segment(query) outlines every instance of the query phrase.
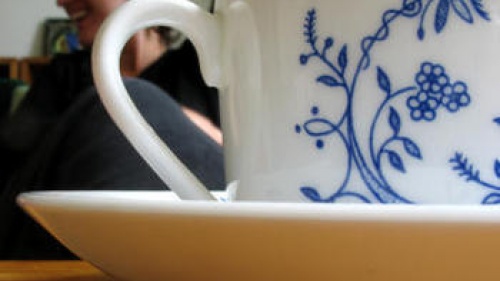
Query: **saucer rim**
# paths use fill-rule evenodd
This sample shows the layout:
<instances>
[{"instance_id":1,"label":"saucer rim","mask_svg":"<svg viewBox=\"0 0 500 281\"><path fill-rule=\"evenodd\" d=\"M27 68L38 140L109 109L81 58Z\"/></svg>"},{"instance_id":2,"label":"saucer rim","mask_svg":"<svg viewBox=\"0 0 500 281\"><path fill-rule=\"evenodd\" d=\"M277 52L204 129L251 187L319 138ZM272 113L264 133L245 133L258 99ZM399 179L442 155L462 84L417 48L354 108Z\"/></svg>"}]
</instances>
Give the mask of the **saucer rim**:
<instances>
[{"instance_id":1,"label":"saucer rim","mask_svg":"<svg viewBox=\"0 0 500 281\"><path fill-rule=\"evenodd\" d=\"M44 208L79 211L85 211L117 213L160 213L189 216L245 218L283 220L314 220L338 222L342 221L388 223L437 223L480 224L500 224L500 207L494 206L466 205L443 205L363 204L349 204L341 203L333 204L317 203L255 202L247 201L229 202L207 201L188 201L180 200L172 191L31 191L22 193L17 198L17 203L25 210ZM212 192L217 197L223 197L225 192Z\"/></svg>"}]
</instances>

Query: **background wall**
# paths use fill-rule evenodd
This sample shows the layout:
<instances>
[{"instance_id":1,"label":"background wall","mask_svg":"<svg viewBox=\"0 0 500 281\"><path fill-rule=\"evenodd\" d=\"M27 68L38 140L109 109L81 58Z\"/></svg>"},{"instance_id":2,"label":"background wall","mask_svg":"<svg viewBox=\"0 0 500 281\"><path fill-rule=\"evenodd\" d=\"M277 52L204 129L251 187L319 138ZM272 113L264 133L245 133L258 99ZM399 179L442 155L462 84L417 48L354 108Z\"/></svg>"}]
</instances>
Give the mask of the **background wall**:
<instances>
[{"instance_id":1,"label":"background wall","mask_svg":"<svg viewBox=\"0 0 500 281\"><path fill-rule=\"evenodd\" d=\"M67 18L63 9L57 7L56 0L0 0L0 57L15 57L38 56L42 55L43 49L43 24L46 18ZM196 3L207 9L211 4L212 0L190 0Z\"/></svg>"},{"instance_id":2,"label":"background wall","mask_svg":"<svg viewBox=\"0 0 500 281\"><path fill-rule=\"evenodd\" d=\"M45 19L51 17L64 18L66 15L63 10L56 6L56 0L0 0L0 56L5 57L14 57L37 56L42 54L42 47L43 23Z\"/></svg>"}]
</instances>

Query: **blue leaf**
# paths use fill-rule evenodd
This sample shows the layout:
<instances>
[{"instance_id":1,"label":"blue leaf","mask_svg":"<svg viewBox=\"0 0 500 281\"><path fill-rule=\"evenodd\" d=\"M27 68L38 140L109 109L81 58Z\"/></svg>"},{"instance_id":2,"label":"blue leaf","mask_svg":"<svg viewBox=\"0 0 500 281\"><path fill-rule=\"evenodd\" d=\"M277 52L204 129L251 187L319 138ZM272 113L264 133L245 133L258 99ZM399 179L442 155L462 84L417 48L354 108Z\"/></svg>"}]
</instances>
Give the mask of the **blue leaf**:
<instances>
[{"instance_id":1,"label":"blue leaf","mask_svg":"<svg viewBox=\"0 0 500 281\"><path fill-rule=\"evenodd\" d=\"M393 168L403 173L407 173L406 172L403 161L402 160L400 156L394 151L389 151L391 150L387 151L389 157L389 161Z\"/></svg>"},{"instance_id":2,"label":"blue leaf","mask_svg":"<svg viewBox=\"0 0 500 281\"><path fill-rule=\"evenodd\" d=\"M468 23L472 24L473 22L473 17L471 12L468 6L464 1L465 0L452 0L452 6L456 14L461 18Z\"/></svg>"},{"instance_id":3,"label":"blue leaf","mask_svg":"<svg viewBox=\"0 0 500 281\"><path fill-rule=\"evenodd\" d=\"M421 151L417 144L413 141L407 138L405 138L404 141L404 147L407 153L411 156L418 159L422 159L422 156Z\"/></svg>"},{"instance_id":4,"label":"blue leaf","mask_svg":"<svg viewBox=\"0 0 500 281\"><path fill-rule=\"evenodd\" d=\"M305 21L304 25L305 31L304 29L304 34L306 37L306 42L310 44L315 45L317 39L315 27L316 25L316 9L312 9L308 11Z\"/></svg>"},{"instance_id":5,"label":"blue leaf","mask_svg":"<svg viewBox=\"0 0 500 281\"><path fill-rule=\"evenodd\" d=\"M485 198L482 203L482 204L487 205L496 205L500 204L500 194L496 193L492 193L486 197Z\"/></svg>"},{"instance_id":6,"label":"blue leaf","mask_svg":"<svg viewBox=\"0 0 500 281\"><path fill-rule=\"evenodd\" d=\"M344 45L339 54L338 61L339 66L343 69L345 69L348 63L347 45Z\"/></svg>"},{"instance_id":7,"label":"blue leaf","mask_svg":"<svg viewBox=\"0 0 500 281\"><path fill-rule=\"evenodd\" d=\"M498 123L496 124L500 125L500 117L498 117L494 119L493 122Z\"/></svg>"},{"instance_id":8,"label":"blue leaf","mask_svg":"<svg viewBox=\"0 0 500 281\"><path fill-rule=\"evenodd\" d=\"M448 20L450 4L449 1L451 0L440 0L439 4L438 5L436 14L435 23L434 22L436 32L439 33L443 30L446 25Z\"/></svg>"},{"instance_id":9,"label":"blue leaf","mask_svg":"<svg viewBox=\"0 0 500 281\"><path fill-rule=\"evenodd\" d=\"M319 202L323 201L321 197L321 196L316 189L309 187L302 187L300 190L307 198L314 202Z\"/></svg>"},{"instance_id":10,"label":"blue leaf","mask_svg":"<svg viewBox=\"0 0 500 281\"><path fill-rule=\"evenodd\" d=\"M318 76L317 82L323 83L325 85L331 87L335 87L343 85L335 78L329 75L324 75L319 77Z\"/></svg>"},{"instance_id":11,"label":"blue leaf","mask_svg":"<svg viewBox=\"0 0 500 281\"><path fill-rule=\"evenodd\" d=\"M377 77L378 83L380 88L389 95L390 95L391 91L391 82L388 76L385 72L381 67L378 67L377 70Z\"/></svg>"},{"instance_id":12,"label":"blue leaf","mask_svg":"<svg viewBox=\"0 0 500 281\"><path fill-rule=\"evenodd\" d=\"M482 0L471 0L473 6L477 13L484 19L488 21L490 20L490 16L489 16L488 12L486 12L483 6L483 4Z\"/></svg>"},{"instance_id":13,"label":"blue leaf","mask_svg":"<svg viewBox=\"0 0 500 281\"><path fill-rule=\"evenodd\" d=\"M401 127L401 120L399 115L397 111L392 107L390 107L389 122L389 123L391 127L394 132L394 135L398 135L400 131Z\"/></svg>"},{"instance_id":14,"label":"blue leaf","mask_svg":"<svg viewBox=\"0 0 500 281\"><path fill-rule=\"evenodd\" d=\"M494 170L497 177L500 178L500 161L498 160L496 160L494 166Z\"/></svg>"}]
</instances>

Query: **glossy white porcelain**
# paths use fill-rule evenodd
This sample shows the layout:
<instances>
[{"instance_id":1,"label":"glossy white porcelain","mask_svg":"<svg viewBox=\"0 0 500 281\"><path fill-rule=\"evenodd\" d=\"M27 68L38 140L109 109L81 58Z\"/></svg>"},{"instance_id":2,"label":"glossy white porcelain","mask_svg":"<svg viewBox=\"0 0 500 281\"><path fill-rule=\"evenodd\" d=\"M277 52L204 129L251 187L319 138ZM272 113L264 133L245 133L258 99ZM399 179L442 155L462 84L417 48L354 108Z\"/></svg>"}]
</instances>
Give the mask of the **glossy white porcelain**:
<instances>
[{"instance_id":1,"label":"glossy white porcelain","mask_svg":"<svg viewBox=\"0 0 500 281\"><path fill-rule=\"evenodd\" d=\"M211 199L210 195L149 128L130 101L119 76L118 65L120 50L130 34L148 25L167 25L183 30L197 48L205 81L220 90L227 181L239 181L235 200L344 203L348 202L454 204L500 204L500 100L499 96L500 50L500 5L494 0L217 0L215 11L212 15L186 0L140 0L128 2L104 24L94 48L93 61L96 83L106 108L124 133L165 182L184 199Z\"/></svg>"},{"instance_id":2,"label":"glossy white porcelain","mask_svg":"<svg viewBox=\"0 0 500 281\"><path fill-rule=\"evenodd\" d=\"M189 280L248 281L263 280L267 281L340 280L373 281L428 280L450 281L465 280L498 280L498 253L500 249L500 208L489 206L437 206L338 204L261 203L251 202L221 203L202 201L180 201L172 192L67 192L56 192L35 192L23 194L17 199L21 206L65 245L79 256L120 280L141 281Z\"/></svg>"}]
</instances>

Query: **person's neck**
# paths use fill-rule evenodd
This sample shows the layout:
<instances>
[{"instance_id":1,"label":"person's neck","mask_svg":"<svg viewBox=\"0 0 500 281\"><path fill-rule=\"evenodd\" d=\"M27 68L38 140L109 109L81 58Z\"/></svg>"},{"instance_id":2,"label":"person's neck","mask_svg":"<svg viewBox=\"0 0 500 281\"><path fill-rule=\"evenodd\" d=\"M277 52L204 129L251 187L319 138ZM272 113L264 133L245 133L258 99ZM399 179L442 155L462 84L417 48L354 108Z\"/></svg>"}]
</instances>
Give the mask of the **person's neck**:
<instances>
[{"instance_id":1,"label":"person's neck","mask_svg":"<svg viewBox=\"0 0 500 281\"><path fill-rule=\"evenodd\" d=\"M121 56L120 67L122 75L128 77L137 77L148 67L161 57L167 49L167 48L159 39L157 34L151 31L144 30L139 32L131 38L124 48Z\"/></svg>"}]
</instances>

